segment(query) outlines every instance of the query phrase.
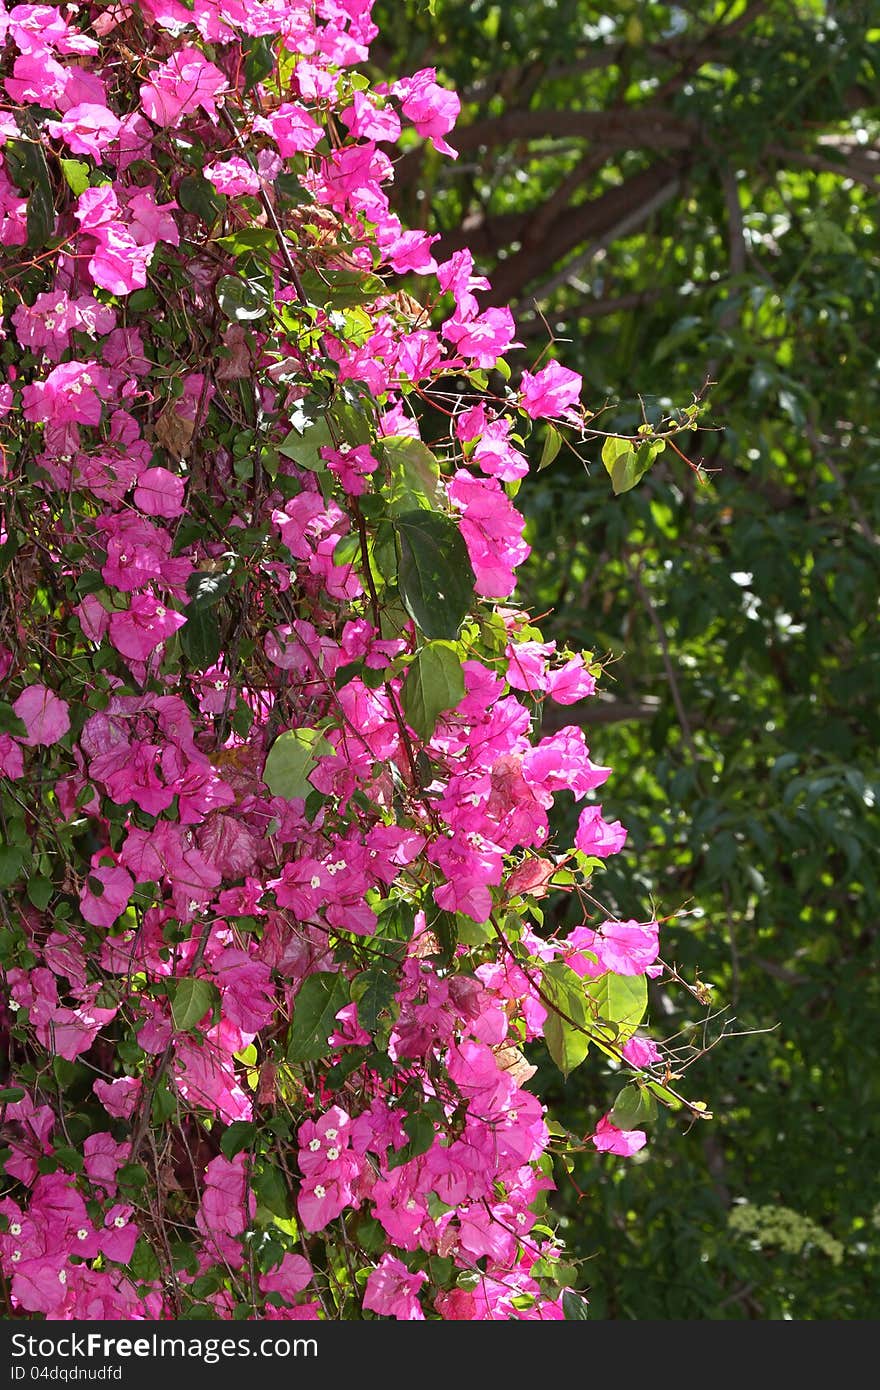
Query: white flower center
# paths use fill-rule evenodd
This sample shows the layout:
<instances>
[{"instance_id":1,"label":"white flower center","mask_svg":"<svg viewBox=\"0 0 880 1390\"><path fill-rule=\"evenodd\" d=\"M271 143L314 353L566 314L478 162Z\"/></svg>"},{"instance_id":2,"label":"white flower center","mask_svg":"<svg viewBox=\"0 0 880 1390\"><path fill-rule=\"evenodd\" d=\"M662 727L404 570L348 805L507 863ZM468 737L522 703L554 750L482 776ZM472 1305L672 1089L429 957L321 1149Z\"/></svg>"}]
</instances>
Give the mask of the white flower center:
<instances>
[{"instance_id":1,"label":"white flower center","mask_svg":"<svg viewBox=\"0 0 880 1390\"><path fill-rule=\"evenodd\" d=\"M324 1198L326 1194L326 1189L321 1185L316 1185L314 1192L315 1196L320 1199Z\"/></svg>"}]
</instances>

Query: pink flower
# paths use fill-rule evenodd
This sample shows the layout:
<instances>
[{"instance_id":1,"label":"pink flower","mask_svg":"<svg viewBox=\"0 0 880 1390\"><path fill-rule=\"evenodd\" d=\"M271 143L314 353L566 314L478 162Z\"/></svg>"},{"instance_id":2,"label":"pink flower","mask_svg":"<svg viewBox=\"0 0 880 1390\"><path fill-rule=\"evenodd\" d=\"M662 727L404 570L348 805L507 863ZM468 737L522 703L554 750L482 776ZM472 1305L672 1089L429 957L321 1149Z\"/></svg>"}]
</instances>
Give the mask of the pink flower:
<instances>
[{"instance_id":1,"label":"pink flower","mask_svg":"<svg viewBox=\"0 0 880 1390\"><path fill-rule=\"evenodd\" d=\"M285 157L314 149L323 136L324 132L321 126L316 123L305 108L294 103L282 103L269 117L258 116L254 122L254 128L271 135L276 143L280 154Z\"/></svg>"},{"instance_id":2,"label":"pink flower","mask_svg":"<svg viewBox=\"0 0 880 1390\"><path fill-rule=\"evenodd\" d=\"M256 1204L248 1186L247 1175L248 1159L244 1153L238 1153L232 1161L218 1155L208 1163L205 1172L205 1185L199 1210L196 1216L196 1224L204 1236L207 1246L214 1256L228 1262L236 1269L242 1264L243 1256L240 1238L253 1216Z\"/></svg>"},{"instance_id":3,"label":"pink flower","mask_svg":"<svg viewBox=\"0 0 880 1390\"><path fill-rule=\"evenodd\" d=\"M372 454L368 445L362 445L355 447L342 443L338 448L322 447L321 452L322 456L328 463L329 469L339 480L345 492L353 496L361 495L366 489L366 478L378 468L378 461Z\"/></svg>"},{"instance_id":4,"label":"pink flower","mask_svg":"<svg viewBox=\"0 0 880 1390\"><path fill-rule=\"evenodd\" d=\"M620 822L607 823L603 820L600 806L586 807L581 813L575 837L575 846L582 853L603 858L619 852L626 842L627 832Z\"/></svg>"},{"instance_id":5,"label":"pink flower","mask_svg":"<svg viewBox=\"0 0 880 1390\"><path fill-rule=\"evenodd\" d=\"M179 205L173 201L163 204L158 204L153 189L145 188L128 195L128 212L131 219L129 229L137 244L143 246L161 241L176 246L180 244L180 234L172 211Z\"/></svg>"},{"instance_id":6,"label":"pink flower","mask_svg":"<svg viewBox=\"0 0 880 1390\"><path fill-rule=\"evenodd\" d=\"M44 686L39 684L28 687L13 704L14 713L26 724L27 734L21 741L27 746L51 745L61 739L70 730L69 705Z\"/></svg>"},{"instance_id":7,"label":"pink flower","mask_svg":"<svg viewBox=\"0 0 880 1390\"><path fill-rule=\"evenodd\" d=\"M297 1201L297 1208L301 1221L308 1231L315 1232L322 1230L327 1224L342 1212L352 1199L352 1191L349 1182L322 1175L321 1180L302 1185Z\"/></svg>"},{"instance_id":8,"label":"pink flower","mask_svg":"<svg viewBox=\"0 0 880 1390\"><path fill-rule=\"evenodd\" d=\"M403 113L413 124L420 135L429 138L438 151L457 159L457 153L442 137L454 127L460 110L460 101L456 93L439 86L436 82L436 71L433 67L417 71L413 76L394 83L390 90L400 99Z\"/></svg>"},{"instance_id":9,"label":"pink flower","mask_svg":"<svg viewBox=\"0 0 880 1390\"><path fill-rule=\"evenodd\" d=\"M556 417L565 417L566 411L578 401L583 387L583 379L579 374L563 367L556 360L551 360L546 367L534 375L525 370L522 375L520 404L525 411L532 419Z\"/></svg>"},{"instance_id":10,"label":"pink flower","mask_svg":"<svg viewBox=\"0 0 880 1390\"><path fill-rule=\"evenodd\" d=\"M18 741L8 734L2 733L0 737L0 774L14 781L23 776L24 766L22 751Z\"/></svg>"},{"instance_id":11,"label":"pink flower","mask_svg":"<svg viewBox=\"0 0 880 1390\"><path fill-rule=\"evenodd\" d=\"M486 290L490 288L490 282L483 276L473 275L474 265L472 253L465 248L453 253L450 259L440 265L437 273L439 285L443 291L452 293L457 307L457 317L462 321L475 317L478 312L478 303L473 292L477 290Z\"/></svg>"},{"instance_id":12,"label":"pink flower","mask_svg":"<svg viewBox=\"0 0 880 1390\"><path fill-rule=\"evenodd\" d=\"M122 655L134 660L144 661L156 648L183 625L187 619L181 614L168 608L151 594L146 593L133 595L128 610L111 614L110 621L110 641Z\"/></svg>"},{"instance_id":13,"label":"pink flower","mask_svg":"<svg viewBox=\"0 0 880 1390\"><path fill-rule=\"evenodd\" d=\"M427 1280L428 1276L423 1270L412 1274L401 1261L389 1254L384 1254L376 1270L372 1271L367 1281L363 1304L364 1309L378 1314L403 1320L424 1320L424 1314L417 1296L419 1289Z\"/></svg>"},{"instance_id":14,"label":"pink flower","mask_svg":"<svg viewBox=\"0 0 880 1390\"><path fill-rule=\"evenodd\" d=\"M349 129L353 138L396 142L400 135L401 127L399 119L391 107L380 107L372 95L361 91L355 91L352 100L352 106L342 112L340 119Z\"/></svg>"},{"instance_id":15,"label":"pink flower","mask_svg":"<svg viewBox=\"0 0 880 1390\"><path fill-rule=\"evenodd\" d=\"M259 1277L259 1286L262 1293L278 1292L288 1301L307 1287L313 1276L313 1271L307 1260L302 1256L285 1253L278 1267Z\"/></svg>"},{"instance_id":16,"label":"pink flower","mask_svg":"<svg viewBox=\"0 0 880 1390\"><path fill-rule=\"evenodd\" d=\"M104 106L88 103L84 103L68 108L61 121L47 121L47 129L54 138L63 138L73 154L86 154L100 163L104 149L118 136L121 123L117 117Z\"/></svg>"},{"instance_id":17,"label":"pink flower","mask_svg":"<svg viewBox=\"0 0 880 1390\"><path fill-rule=\"evenodd\" d=\"M101 420L102 407L101 394L107 391L107 372L93 361L85 362L70 361L56 366L43 381L39 381L25 387L22 394L23 413L26 419L33 422L50 422L56 426L72 422L96 426Z\"/></svg>"},{"instance_id":18,"label":"pink flower","mask_svg":"<svg viewBox=\"0 0 880 1390\"><path fill-rule=\"evenodd\" d=\"M460 356L473 362L480 368L492 368L499 357L512 347L522 345L515 342L515 326L511 311L506 308L488 308L480 315L462 322L454 318L447 321L442 328L443 337L455 345Z\"/></svg>"},{"instance_id":19,"label":"pink flower","mask_svg":"<svg viewBox=\"0 0 880 1390\"><path fill-rule=\"evenodd\" d=\"M661 1059L660 1051L651 1039L639 1036L635 1036L621 1047L622 1056L633 1066L642 1069L652 1065Z\"/></svg>"},{"instance_id":20,"label":"pink flower","mask_svg":"<svg viewBox=\"0 0 880 1390\"><path fill-rule=\"evenodd\" d=\"M209 165L204 168L204 176L211 181L220 193L232 196L243 194L258 194L261 186L259 175L244 159L238 156L232 156L227 160Z\"/></svg>"},{"instance_id":21,"label":"pink flower","mask_svg":"<svg viewBox=\"0 0 880 1390\"><path fill-rule=\"evenodd\" d=\"M99 1079L93 1083L93 1090L109 1114L115 1118L129 1119L133 1113L142 1089L142 1081L134 1077L122 1077L110 1082Z\"/></svg>"},{"instance_id":22,"label":"pink flower","mask_svg":"<svg viewBox=\"0 0 880 1390\"><path fill-rule=\"evenodd\" d=\"M509 642L505 654L508 662L507 681L511 688L531 693L545 691L547 660L552 654L556 643L539 643L532 640L514 644Z\"/></svg>"},{"instance_id":23,"label":"pink flower","mask_svg":"<svg viewBox=\"0 0 880 1390\"><path fill-rule=\"evenodd\" d=\"M181 116L189 114L200 108L213 120L217 120L216 99L227 87L227 81L222 72L196 48L187 47L174 54L153 73L151 81L141 86L140 91L142 108L147 117L157 125L165 127L175 125Z\"/></svg>"},{"instance_id":24,"label":"pink flower","mask_svg":"<svg viewBox=\"0 0 880 1390\"><path fill-rule=\"evenodd\" d=\"M81 914L92 925L106 927L111 926L127 906L134 886L133 878L125 869L117 867L103 867L92 870L87 876L86 882L80 893Z\"/></svg>"},{"instance_id":25,"label":"pink flower","mask_svg":"<svg viewBox=\"0 0 880 1390\"><path fill-rule=\"evenodd\" d=\"M182 515L184 511L183 500L185 489L185 480L162 467L152 467L140 475L134 493L134 504L144 513L151 516L159 516L170 519Z\"/></svg>"},{"instance_id":26,"label":"pink flower","mask_svg":"<svg viewBox=\"0 0 880 1390\"><path fill-rule=\"evenodd\" d=\"M579 974L593 977L607 971L623 976L632 976L649 973L659 953L659 931L657 922L642 923L631 920L625 922L605 921L596 932L585 926L575 928L569 935L568 944L578 952L586 951L595 956L598 964L589 961L586 957L576 954L569 959L569 964Z\"/></svg>"},{"instance_id":27,"label":"pink flower","mask_svg":"<svg viewBox=\"0 0 880 1390\"><path fill-rule=\"evenodd\" d=\"M430 250L432 244L439 239L439 234L432 235L416 230L402 230L396 218L380 228L377 239L383 254L383 258L398 275L410 272L421 274L429 274L436 271L437 266Z\"/></svg>"},{"instance_id":28,"label":"pink flower","mask_svg":"<svg viewBox=\"0 0 880 1390\"><path fill-rule=\"evenodd\" d=\"M549 672L546 684L547 693L559 704L568 705L576 702L595 693L595 679L585 667L583 657L575 656L559 669Z\"/></svg>"},{"instance_id":29,"label":"pink flower","mask_svg":"<svg viewBox=\"0 0 880 1390\"><path fill-rule=\"evenodd\" d=\"M138 245L131 233L120 223L114 222L97 230L98 245L89 262L89 272L96 285L118 295L124 295L146 285L147 269L154 250L154 244Z\"/></svg>"},{"instance_id":30,"label":"pink flower","mask_svg":"<svg viewBox=\"0 0 880 1390\"><path fill-rule=\"evenodd\" d=\"M486 597L508 597L513 591L516 583L514 571L529 556L530 548L522 539L525 523L495 478L478 478L461 468L447 484L450 501L462 512L461 529L476 577L476 592Z\"/></svg>"},{"instance_id":31,"label":"pink flower","mask_svg":"<svg viewBox=\"0 0 880 1390\"><path fill-rule=\"evenodd\" d=\"M599 1152L607 1152L630 1157L641 1150L647 1142L647 1134L642 1130L623 1131L614 1126L607 1115L600 1120L594 1133L591 1137L592 1142Z\"/></svg>"}]
</instances>

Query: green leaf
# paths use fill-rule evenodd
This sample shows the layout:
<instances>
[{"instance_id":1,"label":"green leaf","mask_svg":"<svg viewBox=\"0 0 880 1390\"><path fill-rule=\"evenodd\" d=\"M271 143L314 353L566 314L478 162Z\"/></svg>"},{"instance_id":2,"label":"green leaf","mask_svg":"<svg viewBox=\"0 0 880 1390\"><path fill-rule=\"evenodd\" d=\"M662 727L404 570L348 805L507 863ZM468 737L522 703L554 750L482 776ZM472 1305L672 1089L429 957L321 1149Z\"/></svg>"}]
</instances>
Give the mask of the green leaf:
<instances>
[{"instance_id":1,"label":"green leaf","mask_svg":"<svg viewBox=\"0 0 880 1390\"><path fill-rule=\"evenodd\" d=\"M642 1123L650 1121L656 1116L656 1101L649 1091L635 1082L624 1087L618 1095L609 1116L611 1123L621 1130L632 1130Z\"/></svg>"},{"instance_id":2,"label":"green leaf","mask_svg":"<svg viewBox=\"0 0 880 1390\"><path fill-rule=\"evenodd\" d=\"M189 576L186 586L186 591L190 599L189 609L197 604L204 607L210 607L217 603L229 589L230 581L230 576L224 572L216 573L197 571Z\"/></svg>"},{"instance_id":3,"label":"green leaf","mask_svg":"<svg viewBox=\"0 0 880 1390\"><path fill-rule=\"evenodd\" d=\"M587 992L595 1004L600 1017L610 1023L617 1026L619 1039L624 1042L633 1034L644 1016L647 1006L647 984L644 976L620 976L610 972L587 983Z\"/></svg>"},{"instance_id":4,"label":"green leaf","mask_svg":"<svg viewBox=\"0 0 880 1390\"><path fill-rule=\"evenodd\" d=\"M278 1168L266 1165L254 1177L252 1181L253 1190L259 1204L275 1215L284 1218L289 1216L289 1195L287 1185L282 1174Z\"/></svg>"},{"instance_id":5,"label":"green leaf","mask_svg":"<svg viewBox=\"0 0 880 1390\"><path fill-rule=\"evenodd\" d=\"M198 670L207 670L215 664L220 654L222 643L220 628L216 615L208 608L198 603L191 604L184 611L187 622L179 631L179 638L181 650L193 667Z\"/></svg>"},{"instance_id":6,"label":"green leaf","mask_svg":"<svg viewBox=\"0 0 880 1390\"><path fill-rule=\"evenodd\" d=\"M435 508L438 502L439 464L433 453L419 440L403 436L395 436L383 441L382 452L389 467L391 483L389 501L389 507L392 513Z\"/></svg>"},{"instance_id":7,"label":"green leaf","mask_svg":"<svg viewBox=\"0 0 880 1390\"><path fill-rule=\"evenodd\" d=\"M23 721L15 714L10 703L0 702L0 732L23 738L27 736L27 728Z\"/></svg>"},{"instance_id":8,"label":"green leaf","mask_svg":"<svg viewBox=\"0 0 880 1390\"><path fill-rule=\"evenodd\" d=\"M562 1298L562 1306L565 1320L588 1320L589 1316L588 1306L585 1300L579 1295L571 1290L565 1289Z\"/></svg>"},{"instance_id":9,"label":"green leaf","mask_svg":"<svg viewBox=\"0 0 880 1390\"><path fill-rule=\"evenodd\" d=\"M197 216L209 227L213 226L225 208L227 198L218 192L210 181L201 175L193 175L185 176L178 185L177 198L184 210Z\"/></svg>"},{"instance_id":10,"label":"green leaf","mask_svg":"<svg viewBox=\"0 0 880 1390\"><path fill-rule=\"evenodd\" d=\"M27 243L29 249L38 249L43 247L51 237L55 227L55 211L51 191L38 182L34 187L28 200L26 221L28 238Z\"/></svg>"},{"instance_id":11,"label":"green leaf","mask_svg":"<svg viewBox=\"0 0 880 1390\"><path fill-rule=\"evenodd\" d=\"M416 1111L407 1116L401 1124L410 1141L398 1151L389 1150L387 1157L387 1168L393 1169L428 1151L434 1142L436 1132L433 1119L423 1111Z\"/></svg>"},{"instance_id":12,"label":"green leaf","mask_svg":"<svg viewBox=\"0 0 880 1390\"><path fill-rule=\"evenodd\" d=\"M71 190L77 197L89 187L90 177L90 170L88 164L80 160L61 158L60 163L63 175Z\"/></svg>"},{"instance_id":13,"label":"green leaf","mask_svg":"<svg viewBox=\"0 0 880 1390\"><path fill-rule=\"evenodd\" d=\"M221 309L228 319L240 322L251 322L264 317L269 307L268 299L261 284L252 279L245 280L237 276L228 275L223 277L217 282L216 291L217 299Z\"/></svg>"},{"instance_id":14,"label":"green leaf","mask_svg":"<svg viewBox=\"0 0 880 1390\"><path fill-rule=\"evenodd\" d=\"M409 666L401 691L402 707L410 726L423 741L429 740L434 731L440 714L456 707L465 696L464 676L461 663L454 646L448 642L436 641L423 646Z\"/></svg>"},{"instance_id":15,"label":"green leaf","mask_svg":"<svg viewBox=\"0 0 880 1390\"><path fill-rule=\"evenodd\" d=\"M400 898L391 898L380 912L377 927L377 937L398 942L408 942L412 937L415 925L415 909L412 904Z\"/></svg>"},{"instance_id":16,"label":"green leaf","mask_svg":"<svg viewBox=\"0 0 880 1390\"><path fill-rule=\"evenodd\" d=\"M441 909L428 923L429 929L434 935L438 941L440 963L447 966L453 958L459 939L459 921L460 915Z\"/></svg>"},{"instance_id":17,"label":"green leaf","mask_svg":"<svg viewBox=\"0 0 880 1390\"><path fill-rule=\"evenodd\" d=\"M244 88L246 93L274 71L276 59L271 40L268 36L261 35L248 41L246 51L247 55L244 70L245 83Z\"/></svg>"},{"instance_id":18,"label":"green leaf","mask_svg":"<svg viewBox=\"0 0 880 1390\"><path fill-rule=\"evenodd\" d=\"M309 302L338 310L373 301L378 295L388 292L383 280L374 274L345 268L326 268L319 271L305 270L300 278Z\"/></svg>"},{"instance_id":19,"label":"green leaf","mask_svg":"<svg viewBox=\"0 0 880 1390\"><path fill-rule=\"evenodd\" d=\"M330 424L325 414L311 415L303 411L293 418L293 427L278 447L278 452L296 463L299 467L316 472L322 472L327 466L320 454L321 447L334 446L334 439Z\"/></svg>"},{"instance_id":20,"label":"green leaf","mask_svg":"<svg viewBox=\"0 0 880 1390\"><path fill-rule=\"evenodd\" d=\"M646 1084L651 1093L659 1099L668 1108L674 1111L682 1109L682 1101L672 1092L671 1092L660 1083L655 1081L648 1081Z\"/></svg>"},{"instance_id":21,"label":"green leaf","mask_svg":"<svg viewBox=\"0 0 880 1390\"><path fill-rule=\"evenodd\" d=\"M300 1062L317 1060L329 1053L328 1039L335 1027L336 1014L349 1000L349 987L345 976L338 972L322 972L308 976L299 990L294 1001L292 1023L288 1038L287 1060Z\"/></svg>"},{"instance_id":22,"label":"green leaf","mask_svg":"<svg viewBox=\"0 0 880 1390\"><path fill-rule=\"evenodd\" d=\"M21 872L25 857L25 851L22 847L14 845L0 845L0 887L8 887L16 881Z\"/></svg>"},{"instance_id":23,"label":"green leaf","mask_svg":"<svg viewBox=\"0 0 880 1390\"><path fill-rule=\"evenodd\" d=\"M610 477L615 495L619 495L635 487L666 446L663 440L646 440L633 450L631 441L614 437L606 440L602 449L602 461Z\"/></svg>"},{"instance_id":24,"label":"green leaf","mask_svg":"<svg viewBox=\"0 0 880 1390\"><path fill-rule=\"evenodd\" d=\"M400 548L398 583L401 597L408 613L427 638L454 640L474 598L475 577L464 540L455 521L441 512L417 510L402 514L394 520Z\"/></svg>"},{"instance_id":25,"label":"green leaf","mask_svg":"<svg viewBox=\"0 0 880 1390\"><path fill-rule=\"evenodd\" d=\"M128 1268L135 1280L139 1282L151 1282L161 1277L161 1267L158 1259L152 1247L145 1237L140 1237L137 1241Z\"/></svg>"},{"instance_id":26,"label":"green leaf","mask_svg":"<svg viewBox=\"0 0 880 1390\"><path fill-rule=\"evenodd\" d=\"M333 748L317 729L306 728L285 731L274 742L267 757L263 774L263 780L274 796L280 796L288 800L297 798L305 800L314 789L308 780L321 757L333 753Z\"/></svg>"},{"instance_id":27,"label":"green leaf","mask_svg":"<svg viewBox=\"0 0 880 1390\"><path fill-rule=\"evenodd\" d=\"M51 181L43 149L38 141L18 140L8 140L4 148L5 164L11 178L22 193L28 194L27 211L27 244L29 249L36 249L44 245L54 231L55 213Z\"/></svg>"},{"instance_id":28,"label":"green leaf","mask_svg":"<svg viewBox=\"0 0 880 1390\"><path fill-rule=\"evenodd\" d=\"M539 472L550 465L558 455L562 444L562 436L552 424L546 424L544 443L538 467Z\"/></svg>"},{"instance_id":29,"label":"green leaf","mask_svg":"<svg viewBox=\"0 0 880 1390\"><path fill-rule=\"evenodd\" d=\"M193 977L185 977L177 982L174 988L172 1003L172 1015L174 1026L177 1031L192 1031L207 1012L219 1004L220 995L216 986L207 980Z\"/></svg>"},{"instance_id":30,"label":"green leaf","mask_svg":"<svg viewBox=\"0 0 880 1390\"><path fill-rule=\"evenodd\" d=\"M36 876L28 880L27 889L27 895L30 901L37 910L42 911L46 908L52 896L54 890L52 882L48 878L41 876Z\"/></svg>"},{"instance_id":31,"label":"green leaf","mask_svg":"<svg viewBox=\"0 0 880 1390\"><path fill-rule=\"evenodd\" d=\"M395 998L399 983L394 973L384 964L368 970L357 976L353 983L351 993L358 1006L358 1021L367 1032L372 1033L376 1028L380 1014L389 1009Z\"/></svg>"},{"instance_id":32,"label":"green leaf","mask_svg":"<svg viewBox=\"0 0 880 1390\"><path fill-rule=\"evenodd\" d=\"M229 254L235 257L263 254L266 258L277 249L277 236L274 230L265 228L246 228L216 239L216 244Z\"/></svg>"},{"instance_id":33,"label":"green leaf","mask_svg":"<svg viewBox=\"0 0 880 1390\"><path fill-rule=\"evenodd\" d=\"M586 1059L589 1047L589 1019L582 981L570 967L559 961L555 961L545 966L542 977L542 997L548 1008L548 1016L544 1024L544 1040L553 1060L565 1077Z\"/></svg>"}]
</instances>

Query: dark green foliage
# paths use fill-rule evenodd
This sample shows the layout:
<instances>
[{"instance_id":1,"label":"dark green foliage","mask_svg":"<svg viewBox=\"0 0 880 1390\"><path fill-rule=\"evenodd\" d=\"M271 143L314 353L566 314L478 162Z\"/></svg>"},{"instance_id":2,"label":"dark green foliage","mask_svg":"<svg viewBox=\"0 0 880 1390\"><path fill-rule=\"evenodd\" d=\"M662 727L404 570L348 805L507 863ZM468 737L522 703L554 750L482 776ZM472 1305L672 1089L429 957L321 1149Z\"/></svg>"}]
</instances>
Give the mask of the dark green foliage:
<instances>
[{"instance_id":1,"label":"dark green foliage","mask_svg":"<svg viewBox=\"0 0 880 1390\"><path fill-rule=\"evenodd\" d=\"M437 0L435 21L416 5L377 6L384 35L397 33L411 67L435 63L466 96L457 164L417 152L399 167L401 210L445 230L440 254L467 244L494 282L496 302L516 301L531 368L553 330L557 357L581 372L601 429L629 433L706 393L701 428L676 440L702 478L668 447L635 489L615 498L597 444L551 456L518 496L530 519L527 597L546 631L611 657L600 697L576 712L600 761L615 767L603 806L630 826L629 845L594 882L599 899L621 917L665 916L663 954L709 1003L680 988L651 987L650 1016L666 1035L692 1095L704 1094L716 1119L694 1128L662 1107L637 1160L606 1159L598 1181L589 1155L552 1200L567 1217L566 1239L581 1257L614 1251L589 1295L592 1318L866 1318L877 1311L880 1142L877 1067L877 759L880 664L876 616L880 556L880 416L877 405L878 224L877 4L755 3L510 5ZM581 1068L563 1086L548 1063L534 1083L564 1123L589 1133L609 1086ZM568 708L544 717L547 727L572 721ZM546 435L537 431L532 458L539 463ZM736 1035L700 1056L724 1029Z\"/></svg>"}]
</instances>

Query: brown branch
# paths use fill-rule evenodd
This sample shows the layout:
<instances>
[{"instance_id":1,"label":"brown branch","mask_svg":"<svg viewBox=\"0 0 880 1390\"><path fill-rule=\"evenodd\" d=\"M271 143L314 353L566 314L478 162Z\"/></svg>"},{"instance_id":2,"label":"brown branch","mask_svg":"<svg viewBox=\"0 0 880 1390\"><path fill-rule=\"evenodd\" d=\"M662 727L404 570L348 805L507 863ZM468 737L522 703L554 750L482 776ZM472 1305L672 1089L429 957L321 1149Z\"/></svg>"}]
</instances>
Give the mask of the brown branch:
<instances>
[{"instance_id":1,"label":"brown branch","mask_svg":"<svg viewBox=\"0 0 880 1390\"><path fill-rule=\"evenodd\" d=\"M766 157L776 159L782 163L811 169L818 172L828 172L860 183L876 193L880 180L880 168L873 167L873 161L865 160L856 160L854 156L840 162L782 144L772 143L765 147L764 153Z\"/></svg>"},{"instance_id":2,"label":"brown branch","mask_svg":"<svg viewBox=\"0 0 880 1390\"><path fill-rule=\"evenodd\" d=\"M600 251L605 250L615 241L634 232L680 191L682 179L673 177L642 203L623 216L617 224L611 227L588 247L577 255L541 285L529 294L529 298L535 300L545 300L557 289L570 282L596 258ZM514 312L521 307L514 304Z\"/></svg>"},{"instance_id":3,"label":"brown branch","mask_svg":"<svg viewBox=\"0 0 880 1390\"><path fill-rule=\"evenodd\" d=\"M459 155L470 155L502 145L525 141L586 139L619 150L635 149L672 150L690 149L701 140L698 122L682 118L661 108L624 106L605 111L570 111L551 109L510 110L501 115L478 120L453 132L452 139ZM395 181L399 188L417 182L421 174L423 150L416 149L402 157L395 166Z\"/></svg>"},{"instance_id":4,"label":"brown branch","mask_svg":"<svg viewBox=\"0 0 880 1390\"><path fill-rule=\"evenodd\" d=\"M547 701L542 706L542 732L551 733L570 725L585 726L632 722L648 722L654 719L662 708L662 702L658 697L648 696L639 701L626 701L603 693L592 696L575 706L563 706Z\"/></svg>"},{"instance_id":5,"label":"brown branch","mask_svg":"<svg viewBox=\"0 0 880 1390\"><path fill-rule=\"evenodd\" d=\"M634 568L627 566L636 592L656 632L662 659L683 739L697 768L700 761L694 740L691 725L681 695L665 630L650 596L642 581L638 567Z\"/></svg>"},{"instance_id":6,"label":"brown branch","mask_svg":"<svg viewBox=\"0 0 880 1390\"><path fill-rule=\"evenodd\" d=\"M537 247L515 253L499 264L494 271L490 302L507 304L522 297L530 284L544 275L548 266L562 261L585 243L605 243L622 227L624 231L639 225L657 206L656 200L666 201L672 194L670 185L679 183L683 170L665 161L660 161L582 206L561 210Z\"/></svg>"}]
</instances>

